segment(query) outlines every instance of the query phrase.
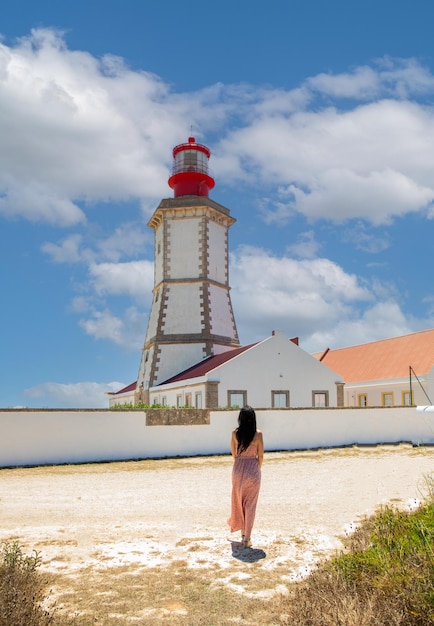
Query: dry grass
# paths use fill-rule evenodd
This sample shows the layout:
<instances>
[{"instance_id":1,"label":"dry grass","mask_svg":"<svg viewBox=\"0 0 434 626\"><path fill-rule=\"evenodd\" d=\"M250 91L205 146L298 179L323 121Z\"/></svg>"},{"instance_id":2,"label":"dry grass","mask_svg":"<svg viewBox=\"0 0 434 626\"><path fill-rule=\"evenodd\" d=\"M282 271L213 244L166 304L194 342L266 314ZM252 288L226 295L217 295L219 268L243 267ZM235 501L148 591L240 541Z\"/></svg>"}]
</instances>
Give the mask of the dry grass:
<instances>
[{"instance_id":1,"label":"dry grass","mask_svg":"<svg viewBox=\"0 0 434 626\"><path fill-rule=\"evenodd\" d=\"M264 586L263 576L252 574L252 584L260 593L237 593L226 581L226 573L218 570L192 570L185 562L175 562L170 567L149 569L141 567L119 567L107 569L82 571L76 578L64 577L52 581L57 600L56 605L69 617L74 616L77 625L84 626L90 625L119 626L135 623L145 626L174 625L209 626L241 623L245 626L255 626L273 623L268 621L269 605L261 596ZM273 584L280 578L271 572L267 584ZM237 573L229 578L236 581Z\"/></svg>"},{"instance_id":2,"label":"dry grass","mask_svg":"<svg viewBox=\"0 0 434 626\"><path fill-rule=\"evenodd\" d=\"M18 543L3 543L1 551L0 570L0 626L47 626L53 624L53 616L44 608L45 590L46 580L38 574L37 569L40 564L40 558L38 554L24 555Z\"/></svg>"}]
</instances>

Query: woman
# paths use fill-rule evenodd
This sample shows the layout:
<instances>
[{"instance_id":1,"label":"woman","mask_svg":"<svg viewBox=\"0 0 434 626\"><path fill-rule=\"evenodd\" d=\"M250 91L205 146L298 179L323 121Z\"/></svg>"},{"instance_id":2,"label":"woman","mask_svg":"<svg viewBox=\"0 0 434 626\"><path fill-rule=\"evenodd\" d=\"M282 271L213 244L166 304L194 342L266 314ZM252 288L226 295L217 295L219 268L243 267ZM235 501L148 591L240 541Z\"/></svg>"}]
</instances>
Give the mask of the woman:
<instances>
[{"instance_id":1,"label":"woman","mask_svg":"<svg viewBox=\"0 0 434 626\"><path fill-rule=\"evenodd\" d=\"M251 547L251 533L254 521L261 480L261 468L264 450L262 432L256 429L256 417L254 409L248 405L241 409L238 419L238 428L233 430L231 441L231 451L234 461L232 476L232 489L231 514L228 523L232 532L241 531L243 547Z\"/></svg>"}]
</instances>

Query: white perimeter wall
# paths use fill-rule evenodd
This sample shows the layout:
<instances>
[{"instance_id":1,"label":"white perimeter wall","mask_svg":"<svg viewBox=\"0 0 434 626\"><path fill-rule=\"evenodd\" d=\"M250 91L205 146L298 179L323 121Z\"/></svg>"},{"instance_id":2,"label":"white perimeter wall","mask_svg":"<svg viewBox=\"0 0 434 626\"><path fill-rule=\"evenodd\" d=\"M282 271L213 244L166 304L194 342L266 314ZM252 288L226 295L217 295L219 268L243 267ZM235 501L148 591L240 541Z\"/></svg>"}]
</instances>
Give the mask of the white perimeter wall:
<instances>
[{"instance_id":1,"label":"white perimeter wall","mask_svg":"<svg viewBox=\"0 0 434 626\"><path fill-rule=\"evenodd\" d=\"M140 411L51 411L1 410L0 415L0 467L61 463L70 463L141 458L202 455L228 453L231 430L236 426L238 411L212 411L210 425L192 426L146 426L145 413ZM371 409L356 409L257 410L258 427L264 432L265 447L267 451L341 446L355 444L397 443L403 441L419 444L434 444L434 412L420 412L415 408Z\"/></svg>"}]
</instances>

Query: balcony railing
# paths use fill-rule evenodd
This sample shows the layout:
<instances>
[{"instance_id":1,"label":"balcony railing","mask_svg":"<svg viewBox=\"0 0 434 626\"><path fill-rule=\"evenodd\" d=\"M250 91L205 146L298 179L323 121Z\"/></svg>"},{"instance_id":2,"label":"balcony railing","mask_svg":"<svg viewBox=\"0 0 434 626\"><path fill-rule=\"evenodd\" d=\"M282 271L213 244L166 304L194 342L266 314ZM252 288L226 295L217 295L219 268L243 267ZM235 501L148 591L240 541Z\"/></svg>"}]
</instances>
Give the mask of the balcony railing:
<instances>
[{"instance_id":1,"label":"balcony railing","mask_svg":"<svg viewBox=\"0 0 434 626\"><path fill-rule=\"evenodd\" d=\"M209 176L213 178L213 172L209 169L207 165L200 163L192 163L184 162L182 163L177 163L173 165L172 170L172 175L185 172L196 172L204 174Z\"/></svg>"}]
</instances>

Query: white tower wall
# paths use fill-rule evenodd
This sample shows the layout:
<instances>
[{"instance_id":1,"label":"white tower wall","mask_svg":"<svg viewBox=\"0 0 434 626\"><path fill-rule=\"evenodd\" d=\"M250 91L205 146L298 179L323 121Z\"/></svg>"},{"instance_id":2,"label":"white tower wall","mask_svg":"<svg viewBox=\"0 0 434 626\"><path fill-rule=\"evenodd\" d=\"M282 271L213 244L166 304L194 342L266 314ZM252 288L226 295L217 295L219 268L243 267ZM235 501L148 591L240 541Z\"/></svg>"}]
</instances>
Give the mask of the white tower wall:
<instances>
[{"instance_id":1,"label":"white tower wall","mask_svg":"<svg viewBox=\"0 0 434 626\"><path fill-rule=\"evenodd\" d=\"M172 279L179 279L198 278L200 273L200 224L201 218L193 217L195 218L179 218L167 220L170 229L167 249L170 277Z\"/></svg>"},{"instance_id":2,"label":"white tower wall","mask_svg":"<svg viewBox=\"0 0 434 626\"><path fill-rule=\"evenodd\" d=\"M228 317L226 313L230 304L229 291L218 286L211 284L210 287L210 321L212 334L217 335L225 336L233 332L231 325L234 323Z\"/></svg>"},{"instance_id":3,"label":"white tower wall","mask_svg":"<svg viewBox=\"0 0 434 626\"><path fill-rule=\"evenodd\" d=\"M164 271L164 256L163 252L164 238L164 229L162 223L155 231L154 261L154 285L157 285L163 281Z\"/></svg>"},{"instance_id":4,"label":"white tower wall","mask_svg":"<svg viewBox=\"0 0 434 626\"><path fill-rule=\"evenodd\" d=\"M185 283L181 285L172 285L167 289L166 296L167 309L164 314L164 319L162 325L165 334L192 334L202 332L203 326L201 299L202 295L200 291L201 285L196 282L192 283Z\"/></svg>"},{"instance_id":5,"label":"white tower wall","mask_svg":"<svg viewBox=\"0 0 434 626\"><path fill-rule=\"evenodd\" d=\"M162 201L147 225L154 229L155 237L154 295L137 383L137 394L145 398L147 389L160 383L208 356L239 346L237 331L230 296L228 262L228 229L235 221L230 215L228 209L206 197L192 196L184 196Z\"/></svg>"},{"instance_id":6,"label":"white tower wall","mask_svg":"<svg viewBox=\"0 0 434 626\"><path fill-rule=\"evenodd\" d=\"M228 246L227 237L227 229L223 228L221 225L214 222L210 222L208 227L209 229L209 257L208 261L209 265L209 278L222 284L228 285L227 262L227 250Z\"/></svg>"}]
</instances>

